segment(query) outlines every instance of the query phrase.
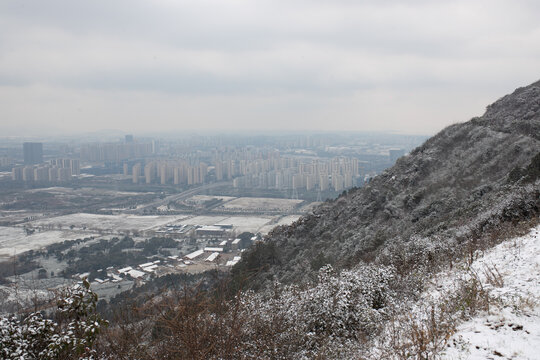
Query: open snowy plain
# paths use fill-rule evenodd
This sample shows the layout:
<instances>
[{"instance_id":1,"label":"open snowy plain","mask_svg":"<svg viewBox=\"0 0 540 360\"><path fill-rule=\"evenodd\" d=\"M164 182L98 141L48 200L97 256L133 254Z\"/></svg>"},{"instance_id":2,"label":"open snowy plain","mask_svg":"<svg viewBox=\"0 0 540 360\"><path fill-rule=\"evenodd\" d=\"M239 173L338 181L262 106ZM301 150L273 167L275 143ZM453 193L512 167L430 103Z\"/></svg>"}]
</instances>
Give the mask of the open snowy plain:
<instances>
[{"instance_id":1,"label":"open snowy plain","mask_svg":"<svg viewBox=\"0 0 540 360\"><path fill-rule=\"evenodd\" d=\"M133 234L134 230L143 233L147 230L155 230L167 224L182 225L196 225L203 226L207 225L226 224L231 225L236 233L248 232L266 234L275 226L289 224L297 220L301 215L292 215L284 217L274 216L242 216L238 215L232 216L215 215L201 216L179 215L156 215L146 216L126 214L112 215L103 215L83 213L77 213L68 215L39 219L21 225L9 227L0 227L0 258L6 258L30 250L36 250L53 243L87 237L107 235L124 235ZM36 230L33 234L27 235L23 225Z\"/></svg>"},{"instance_id":2,"label":"open snowy plain","mask_svg":"<svg viewBox=\"0 0 540 360\"><path fill-rule=\"evenodd\" d=\"M73 240L87 237L98 236L97 232L87 231L57 230L40 231L38 230L28 236L26 232L22 227L0 227L0 259L5 258L31 250L36 250L56 242L62 242L66 240Z\"/></svg>"}]
</instances>

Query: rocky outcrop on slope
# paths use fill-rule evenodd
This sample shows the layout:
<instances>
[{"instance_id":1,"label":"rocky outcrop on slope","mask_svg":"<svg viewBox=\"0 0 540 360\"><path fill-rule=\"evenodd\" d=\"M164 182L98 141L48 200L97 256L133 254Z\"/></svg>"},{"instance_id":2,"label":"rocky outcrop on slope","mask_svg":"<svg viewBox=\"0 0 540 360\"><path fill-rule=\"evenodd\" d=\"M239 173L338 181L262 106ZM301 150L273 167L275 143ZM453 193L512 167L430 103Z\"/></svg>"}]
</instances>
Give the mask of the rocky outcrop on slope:
<instances>
[{"instance_id":1,"label":"rocky outcrop on slope","mask_svg":"<svg viewBox=\"0 0 540 360\"><path fill-rule=\"evenodd\" d=\"M306 280L321 264L329 262L338 267L352 265L362 260L369 261L388 250L412 242L427 247L453 247L484 230L495 228L506 222L517 221L537 216L540 208L540 181L537 176L540 165L540 80L502 98L488 107L484 116L447 127L408 155L400 158L394 166L375 178L363 188L351 190L334 201L326 202L291 226L277 228L267 237L265 246L258 246L246 254L232 273L250 273L252 284L261 284L271 278L286 282Z\"/></svg>"}]
</instances>

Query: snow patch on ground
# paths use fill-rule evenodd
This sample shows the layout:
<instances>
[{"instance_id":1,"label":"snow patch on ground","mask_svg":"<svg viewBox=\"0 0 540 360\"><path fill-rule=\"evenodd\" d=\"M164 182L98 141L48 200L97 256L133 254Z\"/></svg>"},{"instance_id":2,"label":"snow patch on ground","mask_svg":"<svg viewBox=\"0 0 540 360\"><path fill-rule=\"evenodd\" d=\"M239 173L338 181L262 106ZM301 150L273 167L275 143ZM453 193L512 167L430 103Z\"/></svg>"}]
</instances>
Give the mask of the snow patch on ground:
<instances>
[{"instance_id":1,"label":"snow patch on ground","mask_svg":"<svg viewBox=\"0 0 540 360\"><path fill-rule=\"evenodd\" d=\"M86 232L80 231L61 230L45 231L36 231L35 233L28 235L22 228L16 227L6 227L0 226L0 261L6 258L31 250L36 250L51 244L58 242L62 242L66 240L73 240L80 238L99 236L97 233L90 231Z\"/></svg>"},{"instance_id":2,"label":"snow patch on ground","mask_svg":"<svg viewBox=\"0 0 540 360\"><path fill-rule=\"evenodd\" d=\"M481 280L484 287L489 289L491 295L497 299L498 304L485 313L461 324L449 342L449 347L443 356L444 359L540 359L540 225L525 236L506 241L488 251L473 262L471 267ZM493 277L500 281L494 282Z\"/></svg>"},{"instance_id":3,"label":"snow patch on ground","mask_svg":"<svg viewBox=\"0 0 540 360\"><path fill-rule=\"evenodd\" d=\"M292 210L299 204L303 202L303 200L299 200L278 198L263 198L241 197L228 202L221 206L225 209L231 210L252 211L288 211Z\"/></svg>"},{"instance_id":4,"label":"snow patch on ground","mask_svg":"<svg viewBox=\"0 0 540 360\"><path fill-rule=\"evenodd\" d=\"M109 215L82 213L59 216L46 219L41 219L29 223L34 227L55 226L72 227L76 229L109 230L113 230L118 231L123 229L130 230L146 230L162 226L171 222L184 219L188 216L175 215L177 216L166 216L156 215L148 216L124 214L116 215Z\"/></svg>"}]
</instances>

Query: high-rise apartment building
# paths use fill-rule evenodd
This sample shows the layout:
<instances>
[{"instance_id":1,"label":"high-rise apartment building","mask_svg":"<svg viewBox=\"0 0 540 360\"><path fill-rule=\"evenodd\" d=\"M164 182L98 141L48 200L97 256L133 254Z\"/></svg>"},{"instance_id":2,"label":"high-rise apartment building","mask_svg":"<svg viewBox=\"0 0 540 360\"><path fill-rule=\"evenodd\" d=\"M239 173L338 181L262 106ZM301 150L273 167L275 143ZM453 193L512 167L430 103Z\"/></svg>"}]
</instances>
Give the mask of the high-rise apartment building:
<instances>
[{"instance_id":1,"label":"high-rise apartment building","mask_svg":"<svg viewBox=\"0 0 540 360\"><path fill-rule=\"evenodd\" d=\"M72 175L80 175L80 160L78 159L71 159L70 162L71 171Z\"/></svg>"},{"instance_id":2,"label":"high-rise apartment building","mask_svg":"<svg viewBox=\"0 0 540 360\"><path fill-rule=\"evenodd\" d=\"M138 163L134 165L132 169L132 180L134 184L138 184L139 183L139 179L141 175L142 169L142 165L139 163Z\"/></svg>"},{"instance_id":3,"label":"high-rise apartment building","mask_svg":"<svg viewBox=\"0 0 540 360\"><path fill-rule=\"evenodd\" d=\"M34 181L34 168L31 166L26 166L23 168L22 179L23 181L27 182Z\"/></svg>"},{"instance_id":4,"label":"high-rise apartment building","mask_svg":"<svg viewBox=\"0 0 540 360\"><path fill-rule=\"evenodd\" d=\"M38 167L34 168L34 181L39 182L45 182L49 181L49 174L48 167Z\"/></svg>"},{"instance_id":5,"label":"high-rise apartment building","mask_svg":"<svg viewBox=\"0 0 540 360\"><path fill-rule=\"evenodd\" d=\"M22 181L23 179L23 168L22 166L19 166L12 168L12 180L15 181Z\"/></svg>"},{"instance_id":6,"label":"high-rise apartment building","mask_svg":"<svg viewBox=\"0 0 540 360\"><path fill-rule=\"evenodd\" d=\"M146 184L150 184L153 183L153 182L156 177L156 171L157 167L155 162L149 162L151 163L147 163L144 168L144 173Z\"/></svg>"},{"instance_id":7,"label":"high-rise apartment building","mask_svg":"<svg viewBox=\"0 0 540 360\"><path fill-rule=\"evenodd\" d=\"M24 160L24 164L28 165L39 164L43 162L43 143L25 142L23 145Z\"/></svg>"}]
</instances>

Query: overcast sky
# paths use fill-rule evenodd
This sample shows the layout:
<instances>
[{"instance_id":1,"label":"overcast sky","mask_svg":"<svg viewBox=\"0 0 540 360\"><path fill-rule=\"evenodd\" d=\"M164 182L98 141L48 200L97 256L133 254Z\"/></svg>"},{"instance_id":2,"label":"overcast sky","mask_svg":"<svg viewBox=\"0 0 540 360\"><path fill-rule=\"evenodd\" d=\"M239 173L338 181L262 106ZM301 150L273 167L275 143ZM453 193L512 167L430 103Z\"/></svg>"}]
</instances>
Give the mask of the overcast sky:
<instances>
[{"instance_id":1,"label":"overcast sky","mask_svg":"<svg viewBox=\"0 0 540 360\"><path fill-rule=\"evenodd\" d=\"M0 131L5 135L12 135L78 132L113 129L139 134L150 131L207 130L286 130L393 131L409 133L432 134L452 123L465 121L484 112L485 106L514 89L540 79L540 0L473 0L451 1L427 0L264 0L154 0L150 1L2 0L0 7Z\"/></svg>"}]
</instances>

